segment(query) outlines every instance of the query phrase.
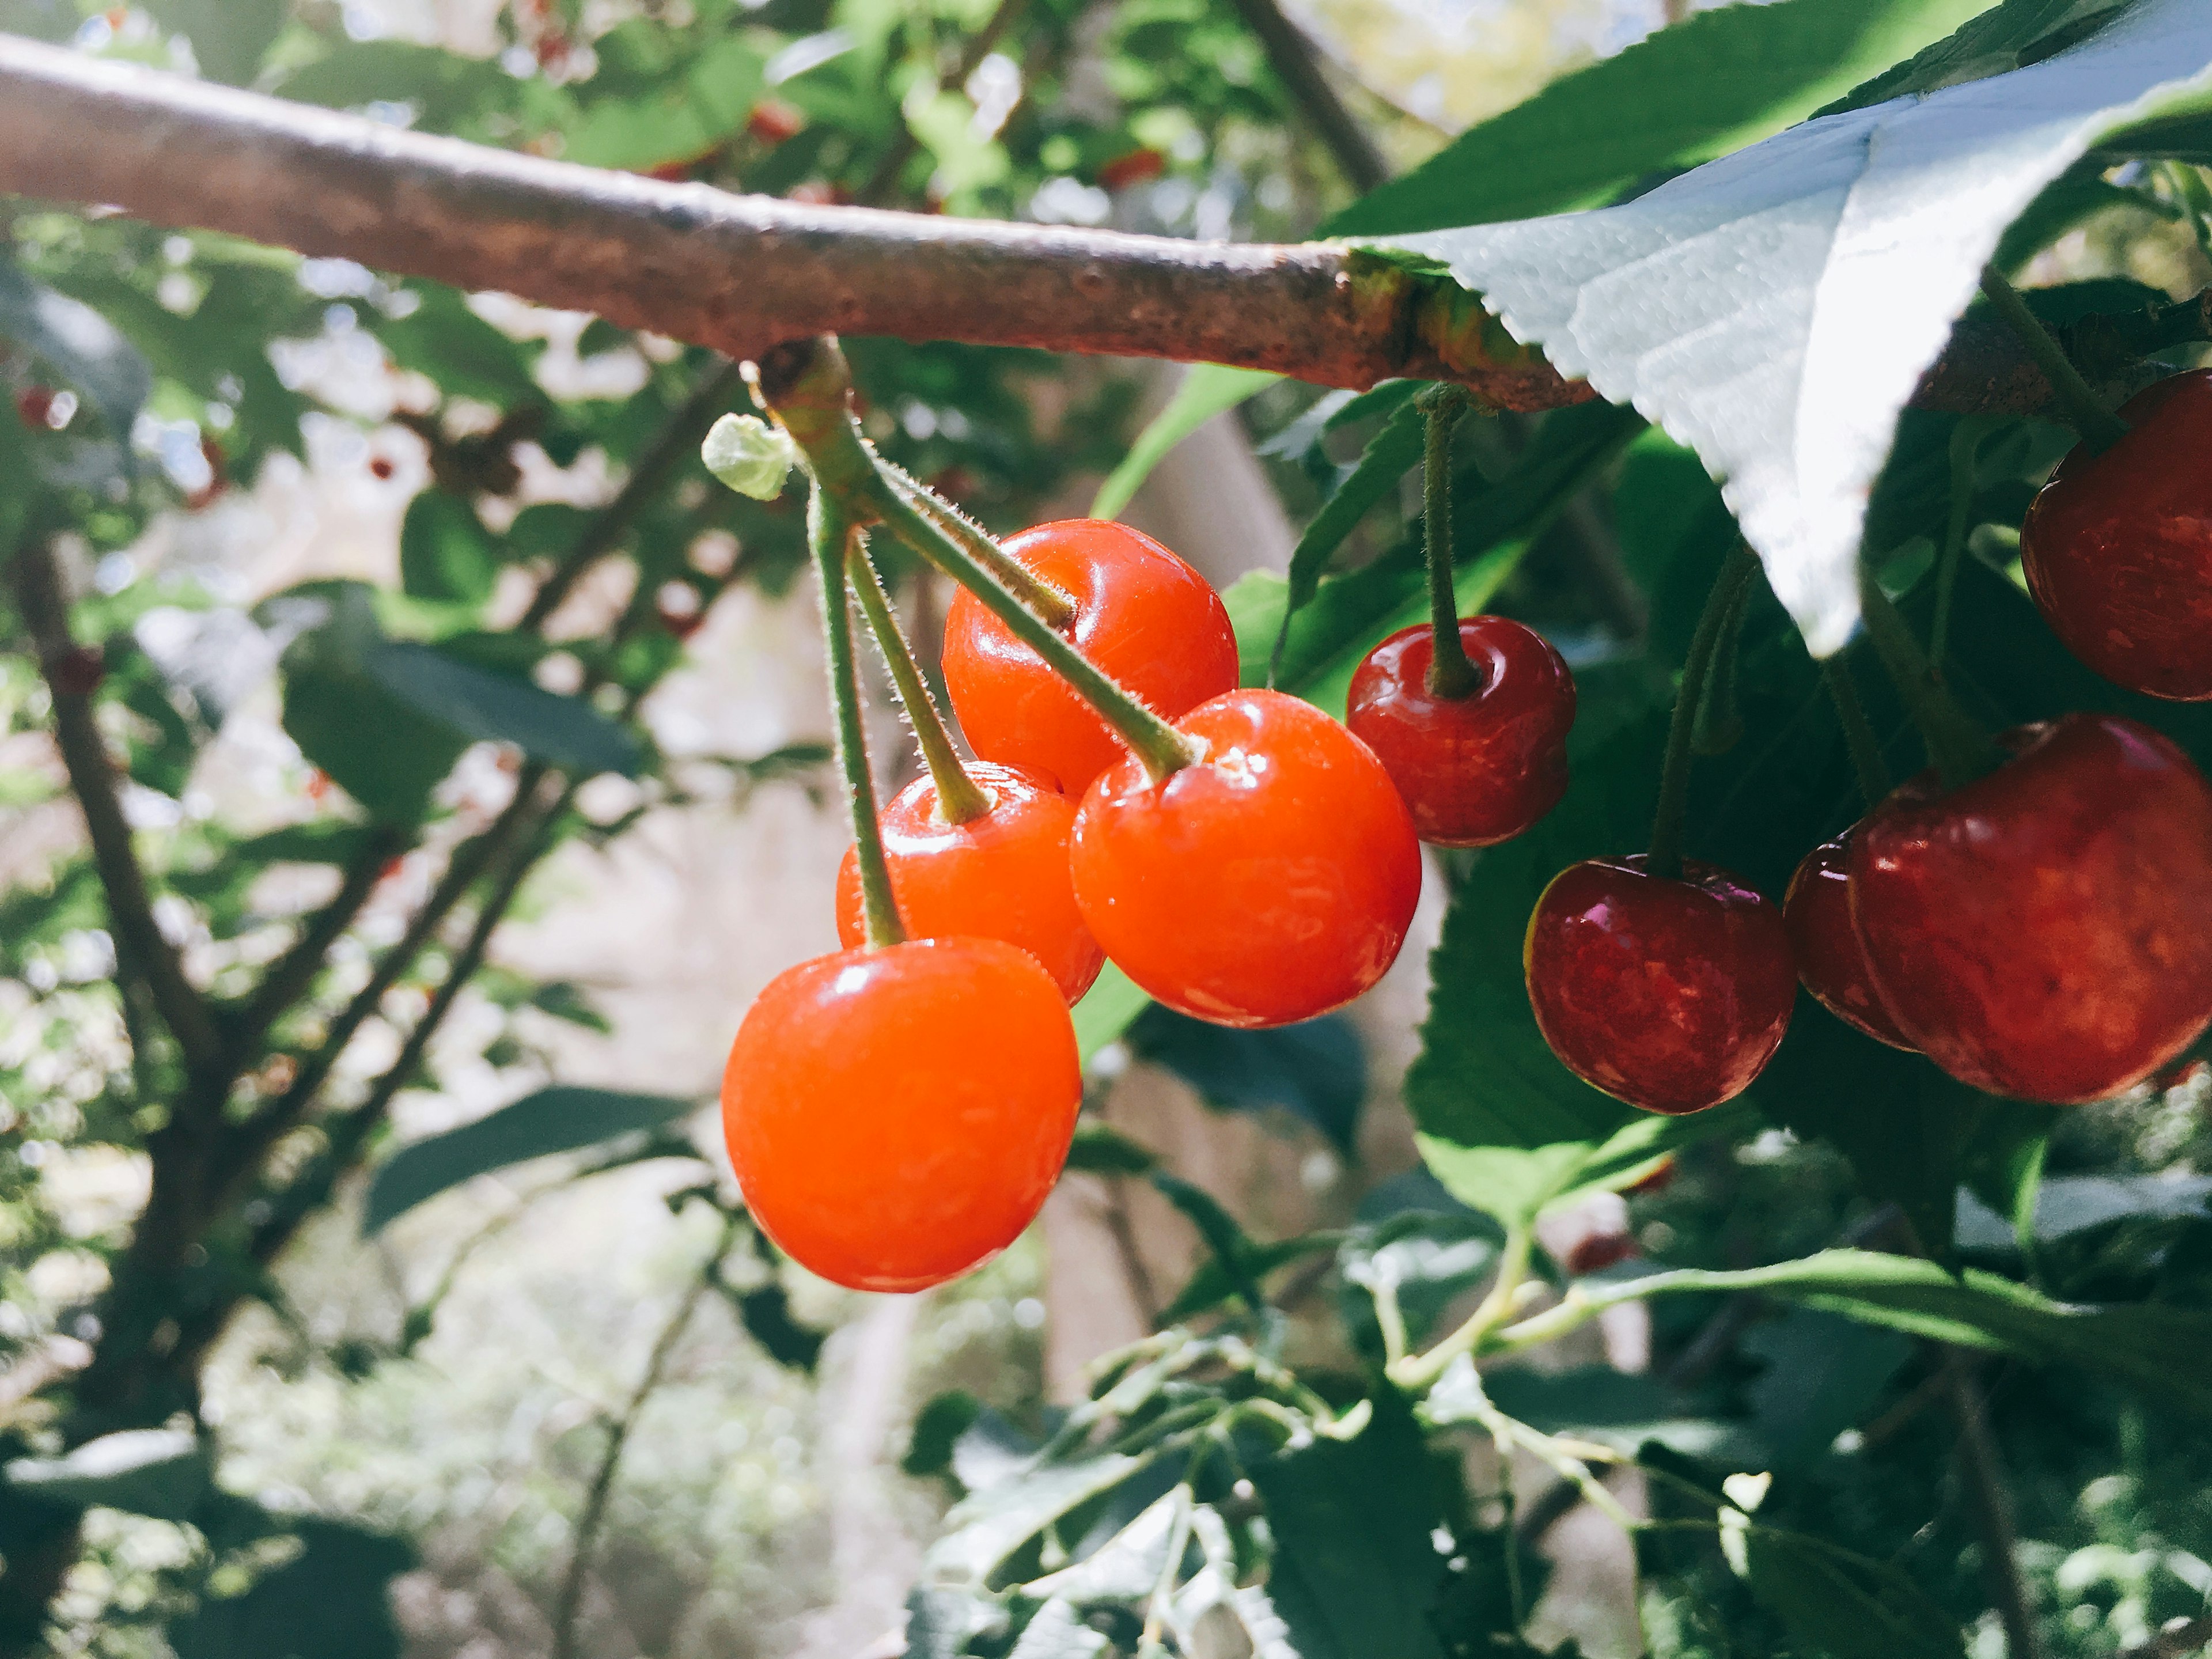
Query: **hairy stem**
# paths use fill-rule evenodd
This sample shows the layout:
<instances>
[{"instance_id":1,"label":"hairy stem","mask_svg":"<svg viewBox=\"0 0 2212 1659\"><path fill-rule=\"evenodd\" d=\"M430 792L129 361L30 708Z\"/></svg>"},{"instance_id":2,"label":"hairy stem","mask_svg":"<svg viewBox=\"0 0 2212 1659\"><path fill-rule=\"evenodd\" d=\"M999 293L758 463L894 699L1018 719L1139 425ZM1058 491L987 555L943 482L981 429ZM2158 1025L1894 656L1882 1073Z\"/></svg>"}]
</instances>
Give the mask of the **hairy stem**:
<instances>
[{"instance_id":1,"label":"hairy stem","mask_svg":"<svg viewBox=\"0 0 2212 1659\"><path fill-rule=\"evenodd\" d=\"M1928 653L1932 672L1940 680L1946 655L1955 581L1972 521L1978 453L1995 423L1981 416L1966 416L1955 428L1948 446L1949 495L1945 538L1935 573L1936 585Z\"/></svg>"},{"instance_id":2,"label":"hairy stem","mask_svg":"<svg viewBox=\"0 0 2212 1659\"><path fill-rule=\"evenodd\" d=\"M837 728L836 750L845 780L853 826L867 942L872 950L898 945L906 939L881 839L875 790L868 757L853 642L846 574L849 560L858 556L859 532L829 489L817 479L809 501L808 536L819 581L827 660Z\"/></svg>"},{"instance_id":3,"label":"hairy stem","mask_svg":"<svg viewBox=\"0 0 2212 1659\"><path fill-rule=\"evenodd\" d=\"M913 508L993 574L1005 586L1054 629L1066 630L1076 619L1077 607L1072 597L1034 574L1007 552L980 526L890 462L878 458L879 468Z\"/></svg>"},{"instance_id":4,"label":"hairy stem","mask_svg":"<svg viewBox=\"0 0 2212 1659\"><path fill-rule=\"evenodd\" d=\"M1870 810L1886 798L1893 786L1877 737L1868 719L1844 656L1839 652L1820 663L1823 681L1836 711L1865 805Z\"/></svg>"},{"instance_id":5,"label":"hairy stem","mask_svg":"<svg viewBox=\"0 0 2212 1659\"><path fill-rule=\"evenodd\" d=\"M1533 1244L1533 1229L1523 1222L1509 1224L1493 1284L1480 1304L1462 1325L1425 1354L1405 1357L1389 1368L1388 1375L1400 1387L1410 1391L1427 1388L1460 1356L1470 1353L1512 1314L1527 1275Z\"/></svg>"},{"instance_id":6,"label":"hairy stem","mask_svg":"<svg viewBox=\"0 0 2212 1659\"><path fill-rule=\"evenodd\" d=\"M1668 732L1653 834L1646 868L1650 874L1671 880L1680 873L1692 744L1697 715L1735 595L1757 569L1757 560L1748 549L1739 542L1724 560L1709 595L1687 653Z\"/></svg>"},{"instance_id":7,"label":"hairy stem","mask_svg":"<svg viewBox=\"0 0 2212 1659\"><path fill-rule=\"evenodd\" d=\"M1867 631L1878 656L1920 731L1930 760L1947 787L1956 787L1995 769L2004 758L1996 744L1936 682L1928 659L1900 614L1871 574L1862 573L1862 612Z\"/></svg>"},{"instance_id":8,"label":"hairy stem","mask_svg":"<svg viewBox=\"0 0 2212 1659\"><path fill-rule=\"evenodd\" d=\"M851 584L908 715L937 795L939 811L950 824L966 823L988 814L994 805L990 795L969 776L866 548L864 536L854 534L847 565Z\"/></svg>"}]
</instances>

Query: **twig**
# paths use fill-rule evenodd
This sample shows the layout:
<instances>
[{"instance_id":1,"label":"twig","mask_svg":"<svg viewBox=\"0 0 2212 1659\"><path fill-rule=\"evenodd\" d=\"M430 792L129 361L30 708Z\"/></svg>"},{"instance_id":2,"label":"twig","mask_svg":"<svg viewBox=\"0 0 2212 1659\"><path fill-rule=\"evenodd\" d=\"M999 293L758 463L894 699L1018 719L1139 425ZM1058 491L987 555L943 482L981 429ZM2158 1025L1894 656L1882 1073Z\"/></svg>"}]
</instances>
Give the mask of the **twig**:
<instances>
[{"instance_id":1,"label":"twig","mask_svg":"<svg viewBox=\"0 0 2212 1659\"><path fill-rule=\"evenodd\" d=\"M651 1350L646 1367L621 1416L609 1425L608 1439L577 1523L574 1546L561 1588L553 1620L552 1659L574 1659L577 1619L583 1590L608 1503L626 1444L647 1402L659 1386L678 1344L707 1293L717 1284L720 1261L732 1245L741 1224L737 1215L726 1218L722 1235Z\"/></svg>"},{"instance_id":2,"label":"twig","mask_svg":"<svg viewBox=\"0 0 2212 1659\"><path fill-rule=\"evenodd\" d=\"M2044 1650L2017 1559L2017 1540L1998 1449L1987 1423L1981 1393L1958 1348L1945 1346L1940 1356L1959 1430L1957 1450L1971 1510L1982 1540L1982 1569L1985 1591L1990 1595L2005 1632L2008 1659L2043 1659Z\"/></svg>"},{"instance_id":3,"label":"twig","mask_svg":"<svg viewBox=\"0 0 2212 1659\"><path fill-rule=\"evenodd\" d=\"M1376 188L1390 176L1389 165L1359 120L1351 112L1320 65L1314 44L1303 29L1286 17L1274 0L1232 0L1237 12L1267 54L1271 66L1328 149L1340 171L1357 191L1364 193Z\"/></svg>"},{"instance_id":4,"label":"twig","mask_svg":"<svg viewBox=\"0 0 2212 1659\"><path fill-rule=\"evenodd\" d=\"M2212 1644L2212 1615L2206 1615L2164 1631L2148 1641L2124 1650L2118 1659L2184 1659Z\"/></svg>"},{"instance_id":5,"label":"twig","mask_svg":"<svg viewBox=\"0 0 2212 1659\"><path fill-rule=\"evenodd\" d=\"M250 1063L261 1041L276 1020L301 998L320 969L328 950L351 925L377 885L387 864L404 849L407 837L392 825L371 825L363 846L342 879L338 891L309 921L294 944L273 963L237 1012L232 1023L229 1072Z\"/></svg>"},{"instance_id":6,"label":"twig","mask_svg":"<svg viewBox=\"0 0 2212 1659\"><path fill-rule=\"evenodd\" d=\"M12 562L17 599L51 692L57 742L87 827L96 870L105 892L121 968L143 984L153 1006L178 1043L188 1072L203 1076L219 1065L222 1044L207 1002L185 975L178 952L155 921L151 898L117 793L113 767L94 720L90 690L72 689L58 670L76 653L54 555L45 541L34 536L18 546Z\"/></svg>"}]
</instances>

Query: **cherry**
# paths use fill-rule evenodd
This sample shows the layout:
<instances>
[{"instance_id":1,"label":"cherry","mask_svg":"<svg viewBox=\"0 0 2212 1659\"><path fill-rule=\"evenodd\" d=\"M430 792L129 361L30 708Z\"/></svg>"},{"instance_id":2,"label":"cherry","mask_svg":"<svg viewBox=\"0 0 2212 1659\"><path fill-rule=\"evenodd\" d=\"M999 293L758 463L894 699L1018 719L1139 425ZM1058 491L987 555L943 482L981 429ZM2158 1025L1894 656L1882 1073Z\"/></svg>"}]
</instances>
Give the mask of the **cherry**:
<instances>
[{"instance_id":1,"label":"cherry","mask_svg":"<svg viewBox=\"0 0 2212 1659\"><path fill-rule=\"evenodd\" d=\"M56 394L52 389L42 385L33 385L24 388L16 394L15 405L19 421L23 426L36 430L48 429Z\"/></svg>"},{"instance_id":2,"label":"cherry","mask_svg":"<svg viewBox=\"0 0 2212 1659\"><path fill-rule=\"evenodd\" d=\"M985 763L967 767L968 776L993 799L991 810L981 817L955 825L943 817L934 781L925 774L903 788L880 814L879 823L901 918L915 937L965 935L1000 939L1029 952L1051 975L1071 1005L1088 990L1101 971L1104 957L1075 905L1068 860L1068 843L1076 804L1019 772ZM848 848L837 875L836 905L840 940L850 948L866 940L857 855Z\"/></svg>"},{"instance_id":3,"label":"cherry","mask_svg":"<svg viewBox=\"0 0 2212 1659\"><path fill-rule=\"evenodd\" d=\"M2212 1017L2212 786L2169 738L2124 717L2076 714L2005 734L2011 757L1994 772L1946 793L1929 777L1896 790L1857 830L1847 863L1852 919L1886 1010L1913 1044L1954 1077L1990 1092L2065 1104L2102 1099L2150 1075L2187 1048Z\"/></svg>"},{"instance_id":4,"label":"cherry","mask_svg":"<svg viewBox=\"0 0 2212 1659\"><path fill-rule=\"evenodd\" d=\"M2120 412L2132 424L2126 435L2101 454L2075 447L2036 498L2022 524L2021 551L2029 590L2054 632L2081 661L2118 684L2158 697L2183 701L2212 700L2212 370L2199 370L2164 380L2138 394Z\"/></svg>"},{"instance_id":5,"label":"cherry","mask_svg":"<svg viewBox=\"0 0 2212 1659\"><path fill-rule=\"evenodd\" d=\"M1805 857L1792 877L1784 901L1784 918L1801 982L1830 1012L1867 1036L1890 1046L1910 1050L1913 1046L1885 1009L1875 988L1870 967L1851 921L1846 868L1852 832L1815 846Z\"/></svg>"},{"instance_id":6,"label":"cherry","mask_svg":"<svg viewBox=\"0 0 2212 1659\"><path fill-rule=\"evenodd\" d=\"M1165 169L1167 157L1160 150L1149 147L1140 147L1112 158L1100 166L1097 176L1099 185L1109 191L1118 191L1130 186L1160 176Z\"/></svg>"},{"instance_id":7,"label":"cherry","mask_svg":"<svg viewBox=\"0 0 2212 1659\"><path fill-rule=\"evenodd\" d=\"M1480 680L1472 694L1453 699L1429 686L1435 641L1429 623L1408 627L1383 640L1359 665L1350 684L1346 724L1376 752L1404 798L1421 840L1443 847L1486 847L1522 834L1548 813L1566 791L1569 775L1564 743L1575 717L1576 690L1571 674L1556 650L1537 632L1509 618L1485 616L1459 620L1460 638Z\"/></svg>"},{"instance_id":8,"label":"cherry","mask_svg":"<svg viewBox=\"0 0 2212 1659\"><path fill-rule=\"evenodd\" d=\"M1006 540L1004 550L1024 568L1073 600L1076 614L1060 630L1092 663L1163 718L1171 720L1237 686L1239 665L1236 639L1222 600L1195 570L1154 540L1116 522L1079 519L1041 525ZM961 726L978 757L1054 779L1071 798L1079 799L1091 782L1127 751L1118 737L1042 659L963 589L949 607L942 661L945 680Z\"/></svg>"},{"instance_id":9,"label":"cherry","mask_svg":"<svg viewBox=\"0 0 2212 1659\"><path fill-rule=\"evenodd\" d=\"M1680 880L1650 874L1644 854L1578 862L1556 875L1537 902L1525 936L1524 964L1531 1003L1541 1033L1562 1061L1586 1082L1637 1107L1672 1115L1696 1112L1735 1097L1753 1082L1783 1040L1793 1006L1796 977L1780 911L1732 874L1713 866L1685 860Z\"/></svg>"},{"instance_id":10,"label":"cherry","mask_svg":"<svg viewBox=\"0 0 2212 1659\"><path fill-rule=\"evenodd\" d=\"M772 147L786 142L804 130L806 121L804 112L790 103L774 98L764 98L754 106L747 119L746 129L749 134L758 142Z\"/></svg>"},{"instance_id":11,"label":"cherry","mask_svg":"<svg viewBox=\"0 0 2212 1659\"><path fill-rule=\"evenodd\" d=\"M746 1012L726 1064L720 1097L729 1154L750 1213L773 1240L808 1270L852 1289L916 1291L966 1272L1012 1242L1036 1214L1064 1164L1081 1097L1081 1071L1072 1024L1058 987L1029 954L994 939L917 939L875 951L847 951L801 963L775 978Z\"/></svg>"},{"instance_id":12,"label":"cherry","mask_svg":"<svg viewBox=\"0 0 2212 1659\"><path fill-rule=\"evenodd\" d=\"M1304 702L1269 690L1240 690L1211 699L1175 723L1206 745L1205 757L1154 784L1135 756L1126 754L1095 780L1077 816L1069 848L1076 900L1093 934L1139 986L1172 1009L1221 1024L1263 1028L1310 1018L1347 1002L1372 986L1395 961L1413 915L1423 876L1418 843L1405 806L1379 761L1344 727Z\"/></svg>"}]
</instances>

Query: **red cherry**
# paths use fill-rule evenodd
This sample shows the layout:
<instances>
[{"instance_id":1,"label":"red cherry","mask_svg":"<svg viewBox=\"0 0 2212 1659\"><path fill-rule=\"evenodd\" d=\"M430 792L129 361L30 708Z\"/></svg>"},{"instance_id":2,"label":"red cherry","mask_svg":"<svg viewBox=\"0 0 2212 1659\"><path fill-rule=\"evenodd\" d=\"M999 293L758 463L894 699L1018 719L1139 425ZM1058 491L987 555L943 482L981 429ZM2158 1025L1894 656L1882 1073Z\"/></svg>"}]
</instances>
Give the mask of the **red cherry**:
<instances>
[{"instance_id":1,"label":"red cherry","mask_svg":"<svg viewBox=\"0 0 2212 1659\"><path fill-rule=\"evenodd\" d=\"M23 426L36 430L46 430L49 427L51 412L57 395L52 388L40 385L33 385L20 391L16 395L15 404L19 420Z\"/></svg>"},{"instance_id":2,"label":"red cherry","mask_svg":"<svg viewBox=\"0 0 2212 1659\"><path fill-rule=\"evenodd\" d=\"M1680 880L1650 875L1641 854L1578 862L1557 875L1537 902L1526 933L1523 963L1538 1026L1561 1061L1586 1081L1634 1106L1673 1115L1696 1112L1735 1097L1753 1082L1783 1040L1795 1001L1796 975L1780 911L1727 871L1686 860Z\"/></svg>"},{"instance_id":3,"label":"red cherry","mask_svg":"<svg viewBox=\"0 0 2212 1659\"><path fill-rule=\"evenodd\" d=\"M1422 871L1417 841L1404 806L1379 761L1345 728L1304 702L1269 690L1242 690L1213 698L1175 723L1206 744L1206 756L1156 786L1133 755L1125 755L1095 781L1076 817L1070 853L1076 900L1093 934L1135 982L1171 1009L1225 1025L1265 1028L1313 1018L1347 1002L1375 984L1398 955L1419 896Z\"/></svg>"},{"instance_id":4,"label":"red cherry","mask_svg":"<svg viewBox=\"0 0 2212 1659\"><path fill-rule=\"evenodd\" d=\"M2212 370L2199 370L2164 380L2136 396L2121 410L2132 429L2100 455L2075 448L2034 501L2021 526L2021 559L2029 589L2048 623L2078 659L2112 682L2154 696L2179 701L2212 700Z\"/></svg>"},{"instance_id":5,"label":"red cherry","mask_svg":"<svg viewBox=\"0 0 2212 1659\"><path fill-rule=\"evenodd\" d=\"M2014 757L1995 772L1945 794L1928 778L1898 789L1856 830L1848 864L1851 915L1884 1006L1911 1042L1955 1078L1991 1092L2064 1104L2102 1099L2147 1077L2185 1049L2212 1018L2212 787L2179 748L2159 732L2121 717L2077 714L2006 734Z\"/></svg>"},{"instance_id":6,"label":"red cherry","mask_svg":"<svg viewBox=\"0 0 2212 1659\"><path fill-rule=\"evenodd\" d=\"M372 459L369 463L369 470L373 477L380 481L388 481L394 476L396 470L394 463L389 459L380 456Z\"/></svg>"},{"instance_id":7,"label":"red cherry","mask_svg":"<svg viewBox=\"0 0 2212 1659\"><path fill-rule=\"evenodd\" d=\"M997 939L1029 952L1051 975L1071 1005L1088 990L1101 971L1104 954L1076 908L1067 848L1076 805L1024 774L980 763L969 768L970 778L994 798L990 812L957 826L941 817L935 785L927 775L907 785L880 814L879 822L902 920L916 937L970 936ZM848 848L837 875L835 905L841 942L855 948L866 939L856 854Z\"/></svg>"},{"instance_id":8,"label":"red cherry","mask_svg":"<svg viewBox=\"0 0 2212 1659\"><path fill-rule=\"evenodd\" d=\"M1133 185L1160 176L1165 168L1167 158L1163 152L1151 147L1141 147L1111 159L1100 166L1097 176L1098 184L1108 191L1117 191Z\"/></svg>"},{"instance_id":9,"label":"red cherry","mask_svg":"<svg viewBox=\"0 0 2212 1659\"><path fill-rule=\"evenodd\" d=\"M1350 684L1346 724L1382 761L1405 799L1421 840L1442 846L1481 848L1524 833L1555 806L1569 784L1565 742L1577 710L1575 681L1560 655L1540 634L1511 619L1486 616L1460 620L1460 639L1481 679L1473 694L1456 699L1440 696L1428 688L1435 641L1429 624L1411 626L1385 639L1361 663Z\"/></svg>"},{"instance_id":10,"label":"red cherry","mask_svg":"<svg viewBox=\"0 0 2212 1659\"><path fill-rule=\"evenodd\" d=\"M1195 570L1154 540L1116 522L1079 519L1042 525L1006 540L1005 550L1030 572L1071 598L1077 614L1062 631L1097 666L1170 721L1237 686L1239 665L1234 632L1220 598ZM964 589L949 607L942 663L947 689L967 738L981 757L1054 778L1071 798L1079 798L1092 781L1127 751L1118 738L1074 691Z\"/></svg>"},{"instance_id":11,"label":"red cherry","mask_svg":"<svg viewBox=\"0 0 2212 1659\"><path fill-rule=\"evenodd\" d=\"M1800 981L1814 998L1844 1023L1889 1046L1909 1050L1913 1046L1885 1009L1874 987L1871 970L1850 918L1846 866L1852 833L1848 833L1815 847L1805 857L1792 877L1784 901L1784 919Z\"/></svg>"},{"instance_id":12,"label":"red cherry","mask_svg":"<svg viewBox=\"0 0 2212 1659\"><path fill-rule=\"evenodd\" d=\"M853 1289L915 1291L965 1273L1012 1242L1035 1217L1064 1165L1082 1092L1081 1071L1071 1020L1057 986L1028 954L998 940L963 938L912 941L878 951L845 951L799 964L772 981L747 1012L729 1056L720 1095L728 1152L751 1215L784 1251L813 1273Z\"/></svg>"},{"instance_id":13,"label":"red cherry","mask_svg":"<svg viewBox=\"0 0 2212 1659\"><path fill-rule=\"evenodd\" d=\"M805 113L791 103L768 97L754 106L747 119L747 132L757 141L769 146L778 145L798 135L806 125Z\"/></svg>"}]
</instances>

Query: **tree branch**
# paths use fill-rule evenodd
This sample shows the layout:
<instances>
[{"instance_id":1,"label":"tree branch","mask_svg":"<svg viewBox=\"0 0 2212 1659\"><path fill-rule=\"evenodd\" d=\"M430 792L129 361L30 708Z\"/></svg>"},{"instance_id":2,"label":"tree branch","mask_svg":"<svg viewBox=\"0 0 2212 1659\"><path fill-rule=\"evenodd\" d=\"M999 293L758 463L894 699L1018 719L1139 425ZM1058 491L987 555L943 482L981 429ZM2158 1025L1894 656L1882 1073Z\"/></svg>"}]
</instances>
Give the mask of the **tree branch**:
<instances>
[{"instance_id":1,"label":"tree branch","mask_svg":"<svg viewBox=\"0 0 2212 1659\"><path fill-rule=\"evenodd\" d=\"M19 546L12 561L18 604L51 692L56 738L74 792L84 817L96 869L106 894L120 969L143 983L156 1012L176 1040L189 1073L205 1075L219 1064L222 1046L208 1004L185 977L177 951L154 919L149 892L118 797L113 767L94 720L91 690L77 689L62 669L76 656L59 574L51 548L35 535Z\"/></svg>"},{"instance_id":2,"label":"tree branch","mask_svg":"<svg viewBox=\"0 0 2212 1659\"><path fill-rule=\"evenodd\" d=\"M1275 0L1232 0L1236 10L1267 53L1273 70L1318 134L1346 179L1362 194L1376 188L1391 176L1389 164L1358 118L1349 110L1321 67L1313 43L1300 27L1285 15Z\"/></svg>"}]
</instances>

